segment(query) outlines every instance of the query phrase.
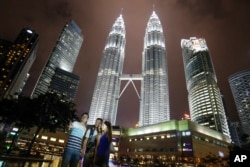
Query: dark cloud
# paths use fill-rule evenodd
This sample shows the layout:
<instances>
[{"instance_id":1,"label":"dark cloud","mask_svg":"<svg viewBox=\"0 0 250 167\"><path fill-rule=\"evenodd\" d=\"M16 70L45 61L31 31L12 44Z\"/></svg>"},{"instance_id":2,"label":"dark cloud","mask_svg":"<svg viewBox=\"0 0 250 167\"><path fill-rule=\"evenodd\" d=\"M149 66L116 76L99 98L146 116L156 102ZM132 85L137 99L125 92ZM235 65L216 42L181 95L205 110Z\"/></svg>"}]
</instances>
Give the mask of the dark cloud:
<instances>
[{"instance_id":1,"label":"dark cloud","mask_svg":"<svg viewBox=\"0 0 250 167\"><path fill-rule=\"evenodd\" d=\"M60 2L56 4L55 4L52 9L53 11L53 8L60 17L65 18L67 19L72 17L71 11L72 13L72 7L69 2Z\"/></svg>"},{"instance_id":2,"label":"dark cloud","mask_svg":"<svg viewBox=\"0 0 250 167\"><path fill-rule=\"evenodd\" d=\"M72 18L72 6L70 2L71 1L65 0L57 0L49 1L51 0L47 0L45 1L40 3L40 5L43 7L41 8L43 13L48 20L49 21L53 22L59 20L57 19L68 20ZM39 8L40 10L40 7Z\"/></svg>"},{"instance_id":3,"label":"dark cloud","mask_svg":"<svg viewBox=\"0 0 250 167\"><path fill-rule=\"evenodd\" d=\"M197 21L198 21L205 18L203 17L212 17L215 19L221 19L226 16L227 16L228 13L226 9L225 8L225 4L227 4L228 3L222 0L201 0L203 1L197 0L177 0L177 5L180 8L188 9L188 12L191 13L192 17Z\"/></svg>"}]
</instances>

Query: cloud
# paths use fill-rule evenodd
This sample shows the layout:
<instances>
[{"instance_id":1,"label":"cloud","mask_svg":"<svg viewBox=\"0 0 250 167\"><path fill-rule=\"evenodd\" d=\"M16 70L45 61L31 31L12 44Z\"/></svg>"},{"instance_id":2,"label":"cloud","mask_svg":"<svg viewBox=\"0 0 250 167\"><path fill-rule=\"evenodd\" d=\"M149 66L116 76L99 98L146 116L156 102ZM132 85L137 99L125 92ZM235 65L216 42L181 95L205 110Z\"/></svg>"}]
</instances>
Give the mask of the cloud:
<instances>
[{"instance_id":1,"label":"cloud","mask_svg":"<svg viewBox=\"0 0 250 167\"><path fill-rule=\"evenodd\" d=\"M223 2L223 0L183 0L177 0L177 7L182 8L186 8L193 18L197 21L204 18L205 17L212 17L215 19L220 19L224 18L227 14L228 13L225 7L225 3L227 2Z\"/></svg>"},{"instance_id":2,"label":"cloud","mask_svg":"<svg viewBox=\"0 0 250 167\"><path fill-rule=\"evenodd\" d=\"M68 0L60 0L54 1L56 0L51 1L49 0L47 1L42 3L43 7L43 11L42 11L44 14L48 19L48 21L52 21L52 23L55 19L57 20L59 18L66 20L64 19L68 19L72 17L72 6Z\"/></svg>"}]
</instances>

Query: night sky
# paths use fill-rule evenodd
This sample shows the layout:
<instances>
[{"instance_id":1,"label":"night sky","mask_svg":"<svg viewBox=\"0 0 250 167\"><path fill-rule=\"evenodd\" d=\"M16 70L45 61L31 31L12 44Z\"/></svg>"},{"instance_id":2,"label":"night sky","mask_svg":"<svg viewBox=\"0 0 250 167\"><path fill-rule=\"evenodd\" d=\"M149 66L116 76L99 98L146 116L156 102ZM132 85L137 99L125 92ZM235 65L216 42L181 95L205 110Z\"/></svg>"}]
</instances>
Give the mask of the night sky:
<instances>
[{"instance_id":1,"label":"night sky","mask_svg":"<svg viewBox=\"0 0 250 167\"><path fill-rule=\"evenodd\" d=\"M171 119L180 119L184 113L189 113L186 86L180 42L182 38L188 39L192 37L205 38L209 49L217 76L218 84L225 99L228 112L231 120L237 120L238 118L230 87L228 81L228 76L245 69L250 68L250 0L134 0L24 0L20 1L16 0L1 0L0 5L0 38L12 41L17 37L22 28L28 27L36 31L39 35L39 42L37 58L30 72L31 75L25 88L25 96L30 94L40 74L65 23L72 18L80 27L84 36L84 41L73 72L81 78L76 101L77 109L79 113L90 111L89 110L96 78L102 54L108 34L116 18L122 13L125 22L126 30L126 38L125 59L123 71L124 74L137 74L141 73L143 41L146 26L153 9L159 17L163 27L165 36L166 43L169 86L170 96ZM139 116L139 100L131 84L121 97L119 102L117 120L117 124L126 127L132 127L138 122ZM140 82L136 81L136 86L140 91ZM126 83L122 81L121 91Z\"/></svg>"}]
</instances>

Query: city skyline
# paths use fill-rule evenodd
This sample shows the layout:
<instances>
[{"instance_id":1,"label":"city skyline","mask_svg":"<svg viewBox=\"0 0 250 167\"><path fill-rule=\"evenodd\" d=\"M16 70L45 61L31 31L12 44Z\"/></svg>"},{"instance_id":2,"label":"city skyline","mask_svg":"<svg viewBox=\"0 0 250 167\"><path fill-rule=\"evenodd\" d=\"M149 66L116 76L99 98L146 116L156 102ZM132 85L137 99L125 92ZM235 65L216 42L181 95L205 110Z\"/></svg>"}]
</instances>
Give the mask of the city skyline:
<instances>
[{"instance_id":1,"label":"city skyline","mask_svg":"<svg viewBox=\"0 0 250 167\"><path fill-rule=\"evenodd\" d=\"M31 1L19 2L11 0L9 1L3 1L0 7L1 12L0 15L3 20L0 26L0 38L13 41L22 28L27 27L33 29L39 34L40 40L38 46L37 58L30 72L31 75L25 88L27 94L30 94L42 69L46 62L64 24L72 18L79 25L83 32L84 40L74 71L74 73L81 77L76 102L77 108L80 113L85 112L89 112L91 100L93 95L94 85L107 35L116 17L122 12L126 26L126 39L125 56L123 74L136 74L141 73L141 62L143 47L143 38L147 21L153 10L153 6L162 23L166 43L168 68L169 80L170 106L171 118L180 119L183 114L189 112L186 86L181 51L180 42L182 38L189 38L193 36L205 39L208 45L214 65L218 81L218 85L224 96L228 111L232 120L236 120L238 116L229 86L228 77L232 74L249 68L250 50L249 32L250 26L248 19L250 2L210 1L206 0L201 2L195 1L183 1L139 0L132 3L125 0L118 1L112 0L101 0L97 3L89 0L84 2L62 0L53 2L47 1L41 1L35 2ZM121 97L118 105L117 124L124 126L133 126L139 121L139 100L131 84ZM140 88L140 81L135 83L138 89ZM125 86L122 82L121 89Z\"/></svg>"}]
</instances>

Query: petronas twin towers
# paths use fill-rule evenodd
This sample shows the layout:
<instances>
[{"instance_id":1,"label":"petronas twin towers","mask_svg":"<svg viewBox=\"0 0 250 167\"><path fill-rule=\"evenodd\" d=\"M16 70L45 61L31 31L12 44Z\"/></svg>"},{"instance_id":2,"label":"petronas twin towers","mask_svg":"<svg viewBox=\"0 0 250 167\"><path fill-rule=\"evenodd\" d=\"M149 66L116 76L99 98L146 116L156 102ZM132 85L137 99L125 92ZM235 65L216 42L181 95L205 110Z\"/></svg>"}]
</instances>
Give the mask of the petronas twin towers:
<instances>
[{"instance_id":1,"label":"petronas twin towers","mask_svg":"<svg viewBox=\"0 0 250 167\"><path fill-rule=\"evenodd\" d=\"M144 40L144 45L142 57L142 74L138 75L132 74L122 74L125 52L124 54L126 39L126 34L124 21L122 15L118 17L112 27L107 39L97 77L89 114L89 124L94 124L97 117L110 120L113 125L115 125L120 92L121 80L141 80L140 112L139 113L139 126L149 125L167 121L170 120L168 79L166 61L166 56L165 41L161 23L154 10L147 24Z\"/></svg>"}]
</instances>

